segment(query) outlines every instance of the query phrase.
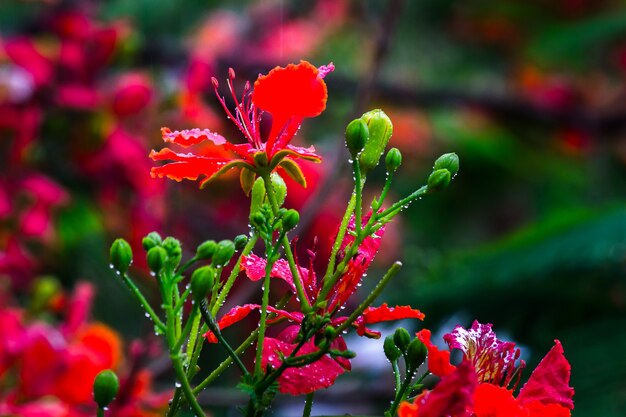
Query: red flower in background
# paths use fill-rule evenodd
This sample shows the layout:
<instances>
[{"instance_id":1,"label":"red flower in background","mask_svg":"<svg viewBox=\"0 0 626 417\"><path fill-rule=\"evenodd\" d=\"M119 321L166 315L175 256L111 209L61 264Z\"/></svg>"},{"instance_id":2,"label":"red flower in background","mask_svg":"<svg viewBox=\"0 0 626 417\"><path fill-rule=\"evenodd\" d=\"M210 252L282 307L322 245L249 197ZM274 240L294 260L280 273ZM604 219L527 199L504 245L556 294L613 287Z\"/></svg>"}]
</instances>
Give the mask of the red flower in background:
<instances>
[{"instance_id":1,"label":"red flower in background","mask_svg":"<svg viewBox=\"0 0 626 417\"><path fill-rule=\"evenodd\" d=\"M289 174L299 169L294 160L300 158L316 161L320 160L313 147L305 148L293 146L289 144L297 132L304 118L317 116L326 108L327 90L323 79L326 74L334 69L332 64L318 68L305 61L297 65L292 64L284 68L278 66L264 76L259 76L252 90L248 82L240 99L235 94L233 85L235 77L234 71L230 70L228 86L236 107L234 114L227 107L224 98L217 93L218 80L212 79L218 98L229 118L243 134L248 143L238 144L232 143L220 135L207 129L196 129L172 132L169 128L162 128L163 141L186 147L203 143L213 145L206 148L199 154L175 152L168 148L151 152L150 157L156 161L174 161L151 169L152 177L166 177L179 181L186 179L196 180L201 176L205 176L200 185L202 186L217 176L235 167L245 168L255 172L260 163L254 155L263 154L267 161L261 162L273 169L279 165L283 166ZM261 138L260 122L263 111L272 115L271 130L265 142Z\"/></svg>"},{"instance_id":2,"label":"red flower in background","mask_svg":"<svg viewBox=\"0 0 626 417\"><path fill-rule=\"evenodd\" d=\"M343 358L332 358L325 354L320 360L302 367L287 369L278 379L280 392L296 395L306 394L332 385L338 376L351 369L350 360ZM377 235L365 238L356 254L348 263L346 271L336 282L325 301L326 305L319 314L335 315L337 311L341 310L349 298L355 291L379 248L384 228L377 230ZM282 364L281 354L288 357L297 346L296 339L305 316L299 311L292 312L271 308L267 310L296 324L288 327L275 338L266 337L263 347L262 367L278 368ZM368 328L368 324L411 318L423 319L424 315L419 310L406 306L389 307L384 304L378 307L368 307L354 323L358 335L376 338L380 337L380 333ZM324 283L318 281L313 266L313 254L311 253L310 268L298 267L298 276L294 278L286 260L280 259L273 265L271 277L280 279L287 283L291 291L295 293L294 279L300 279L307 300L312 306L317 300ZM265 277L266 260L252 254L243 259L241 267L249 278L255 282ZM262 307L253 303L234 308L218 321L219 328L225 328L243 319L253 310L258 310ZM297 352L299 356L319 350L312 339ZM333 341L332 348L342 351L347 349L344 339L340 336ZM338 326L346 320L346 315L331 319L331 326ZM354 241L349 230L343 243L342 250ZM209 332L206 336L210 343L217 341L214 335ZM350 229L354 231L354 220L350 224Z\"/></svg>"},{"instance_id":3,"label":"red flower in background","mask_svg":"<svg viewBox=\"0 0 626 417\"><path fill-rule=\"evenodd\" d=\"M552 348L535 369L516 397L512 394L516 388L506 388L516 374L519 378L524 362L516 367L515 362L519 356L519 351L512 342L504 342L497 339L489 324L481 324L475 321L469 330L458 326L444 337L451 349L460 349L464 354L463 362L457 368L449 363L449 352L441 351L432 345L429 332L423 330L418 333L418 337L428 346L428 368L433 374L443 377L434 389L419 395L413 403L405 402L399 408L399 417L438 417L442 416L461 417L569 417L573 408L573 400L574 391L569 385L571 367L564 355L561 343L557 340ZM454 409L442 407L443 404L458 404L463 406ZM454 381L465 381L458 384Z\"/></svg>"}]
</instances>

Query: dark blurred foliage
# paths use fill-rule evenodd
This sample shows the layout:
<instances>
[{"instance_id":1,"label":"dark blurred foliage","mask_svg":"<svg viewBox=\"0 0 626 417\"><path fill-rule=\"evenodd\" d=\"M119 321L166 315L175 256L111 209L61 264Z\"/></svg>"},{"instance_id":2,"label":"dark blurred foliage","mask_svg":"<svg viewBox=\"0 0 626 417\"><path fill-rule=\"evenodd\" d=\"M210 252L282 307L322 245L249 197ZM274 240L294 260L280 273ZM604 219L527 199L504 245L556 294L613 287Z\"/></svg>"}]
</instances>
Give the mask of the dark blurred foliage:
<instances>
[{"instance_id":1,"label":"dark blurred foliage","mask_svg":"<svg viewBox=\"0 0 626 417\"><path fill-rule=\"evenodd\" d=\"M276 65L306 59L318 65L333 61L337 70L327 77L329 94L328 109L320 118L306 122L299 141L314 142L326 159L321 166L310 165L308 192L291 183L288 203L301 209L307 241L325 245L349 194L347 157L341 142L345 123L368 108L382 107L395 123L392 145L401 149L405 159L393 192L400 197L424 182L436 155L452 151L459 153L462 168L449 190L412 205L387 235L377 265L381 269L397 257L406 265L385 295L390 303L411 304L427 313L426 325L434 329L450 320L489 322L527 348L532 366L558 337L572 365L577 416L621 416L626 414L626 277L625 265L626 241L626 3L617 0L335 1L290 2L258 1L160 0L58 1L3 1L0 5L0 39L3 44L20 37L33 41L55 68L49 78L31 80L26 93L10 87L20 63L3 51L0 55L2 111L13 108L15 116L0 118L3 167L0 179L0 264L25 295L31 275L54 274L68 287L79 278L93 280L99 288L96 316L128 335L136 336L152 331L107 267L106 246L118 235L132 240L140 259L139 238L154 228L182 239L188 256L203 239L231 237L244 231L247 209L236 177L219 181L200 192L194 183L170 184L148 178L148 150L160 147L158 128L207 127L235 137L212 96L211 75L223 80L230 65L244 81ZM93 29L115 28L115 49L97 66L88 64L101 55L85 54L82 76L73 75L57 50L71 36L55 31L54 19L68 11L84 13ZM34 174L55 183L45 189L58 191L43 202L28 196ZM32 206L53 219L51 229L26 227ZM60 100L62 87L79 85L94 102ZM356 387L373 390L371 397L387 401L391 394L355 379ZM256 287L242 285L237 302L252 298ZM151 282L138 259L135 273L146 276L143 285L149 289ZM137 106L115 107L115 94L124 94L120 100ZM143 85L151 93L144 103L137 88ZM208 401L228 400L228 396L208 393ZM372 173L370 183L381 183L383 171ZM81 42L96 42L79 33ZM83 44L78 51L95 51Z\"/></svg>"}]
</instances>

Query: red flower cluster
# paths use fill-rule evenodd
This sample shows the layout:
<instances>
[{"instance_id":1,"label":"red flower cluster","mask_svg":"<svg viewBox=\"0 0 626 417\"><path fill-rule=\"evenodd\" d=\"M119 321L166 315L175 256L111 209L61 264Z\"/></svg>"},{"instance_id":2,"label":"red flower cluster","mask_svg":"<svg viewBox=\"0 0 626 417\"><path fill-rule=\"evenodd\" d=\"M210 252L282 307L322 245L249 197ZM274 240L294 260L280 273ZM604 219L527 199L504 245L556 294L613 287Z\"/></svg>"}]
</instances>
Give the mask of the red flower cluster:
<instances>
[{"instance_id":1,"label":"red flower cluster","mask_svg":"<svg viewBox=\"0 0 626 417\"><path fill-rule=\"evenodd\" d=\"M54 298L54 303L64 313L65 319L59 326L53 326L43 321L33 320L31 312L7 306L5 299L0 312L0 324L3 334L0 344L0 380L5 381L0 398L0 415L17 415L25 417L87 417L95 415L96 406L92 397L92 387L95 376L104 369L117 369L123 361L122 342L119 336L106 325L87 321L94 291L90 284L78 284L72 297L67 301L61 293ZM157 395L150 391L151 375L146 371L139 368L128 374L123 374L121 391L117 401L111 405L111 417L154 417L166 406L169 393ZM10 381L15 381L15 386L10 386Z\"/></svg>"},{"instance_id":2,"label":"red flower cluster","mask_svg":"<svg viewBox=\"0 0 626 417\"><path fill-rule=\"evenodd\" d=\"M306 394L332 385L338 376L351 369L350 360L343 358L335 358L325 355L320 360L299 368L288 368L278 379L280 392L296 395ZM342 309L357 288L379 248L384 227L362 242L356 255L348 262L346 270L334 285L326 299L320 315L328 314L332 316ZM296 339L305 315L298 311L287 311L268 307L268 311L297 324L288 327L275 337L266 337L263 347L262 367L278 368L282 362L281 356L289 356L297 346ZM368 307L354 323L358 335L376 338L380 337L380 333L367 327L368 325L387 321L411 318L423 320L425 314L408 306L390 307L384 304L378 307ZM290 289L295 293L294 279L300 280L308 301L312 306L319 301L318 296L323 286L323 282L319 281L313 268L313 253L309 269L298 265L298 276L294 278L285 259L280 259L273 266L271 276L282 280L287 283ZM241 266L250 280L257 281L265 277L266 260L255 255L251 255L244 258ZM250 304L234 308L219 320L219 328L225 328L245 318L251 311L261 309L259 305ZM299 356L319 350L312 339L297 352ZM353 242L354 223L353 219L342 245L342 249ZM344 339L340 336L333 341L332 348L342 351L347 349ZM340 326L346 319L346 315L331 319L331 326ZM210 342L216 342L215 336L208 332L207 337Z\"/></svg>"},{"instance_id":3,"label":"red flower cluster","mask_svg":"<svg viewBox=\"0 0 626 417\"><path fill-rule=\"evenodd\" d=\"M428 351L428 370L442 378L433 390L426 391L416 398L413 403L403 402L399 409L399 417L569 417L573 408L572 398L575 391L569 386L570 372L571 368L563 353L563 349L559 341L555 341L555 345L541 361L516 397L513 393L516 387L507 388L517 374L518 379L525 363L515 364L519 356L519 349L515 349L514 343L499 341L489 324L485 325L475 321L471 328L467 330L459 326L444 337L450 348L459 349L464 353L463 360L457 367L449 363L450 351L441 351L430 342L430 331L423 330L418 333L418 337L426 344Z\"/></svg>"},{"instance_id":4,"label":"red flower cluster","mask_svg":"<svg viewBox=\"0 0 626 417\"><path fill-rule=\"evenodd\" d=\"M183 179L197 180L200 176L205 176L200 185L202 186L221 174L233 168L242 168L254 172L262 166L269 166L271 170L281 165L286 172L302 182L303 176L294 160L300 158L315 161L321 161L313 147L301 148L289 144L299 129L304 118L318 116L325 108L327 97L327 90L323 78L335 68L331 64L317 68L305 61L297 65L292 64L284 68L276 67L266 75L259 76L252 89L247 82L242 95L239 99L234 91L235 74L232 68L229 74L228 87L236 106L234 114L227 107L224 98L218 94L218 80L212 79L219 100L229 118L246 138L247 143L237 144L232 143L220 135L207 129L195 129L173 132L167 128L162 129L163 141L186 147L203 143L212 145L202 150L200 154L186 153L177 153L166 147L158 152L152 150L150 157L156 161L174 161L151 169L152 177L166 177L179 181ZM264 111L272 116L271 130L264 143L261 137L260 121Z\"/></svg>"}]
</instances>

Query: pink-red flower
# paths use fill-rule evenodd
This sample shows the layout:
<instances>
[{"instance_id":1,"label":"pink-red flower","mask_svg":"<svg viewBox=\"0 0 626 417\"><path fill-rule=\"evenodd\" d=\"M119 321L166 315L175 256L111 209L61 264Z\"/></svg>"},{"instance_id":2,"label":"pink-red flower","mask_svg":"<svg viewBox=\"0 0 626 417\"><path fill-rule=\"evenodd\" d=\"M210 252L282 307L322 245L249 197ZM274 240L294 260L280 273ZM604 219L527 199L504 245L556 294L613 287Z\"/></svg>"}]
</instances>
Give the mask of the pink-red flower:
<instances>
[{"instance_id":1,"label":"pink-red flower","mask_svg":"<svg viewBox=\"0 0 626 417\"><path fill-rule=\"evenodd\" d=\"M217 91L219 85L216 79L212 79L216 93L228 117L237 127L246 139L247 143L234 144L220 135L207 129L193 129L174 132L167 128L162 129L163 141L186 147L202 144L210 144L198 153L178 153L168 148L151 152L150 157L156 161L171 161L164 165L152 168L151 173L153 177L166 177L179 181L183 179L195 180L202 176L201 186L223 173L233 168L242 168L254 172L261 168L273 169L280 165L289 174L303 182L299 167L294 161L299 158L315 161L321 160L313 147L303 148L290 145L304 118L316 117L326 108L327 90L323 78L335 68L332 64L318 68L305 61L301 61L298 65L292 64L285 67L276 67L266 75L259 76L252 89L247 82L242 95L239 99L234 91L235 74L232 68L229 73L228 86L235 104L234 113L229 110L224 99ZM264 142L261 133L261 119L264 112L271 115L271 129ZM249 187L241 180L245 190Z\"/></svg>"},{"instance_id":2,"label":"pink-red flower","mask_svg":"<svg viewBox=\"0 0 626 417\"><path fill-rule=\"evenodd\" d=\"M422 330L417 335L428 347L428 368L433 374L443 377L435 388L420 395L412 402L403 402L399 409L399 417L569 417L573 408L573 400L574 391L569 385L571 368L564 355L562 346L557 339L552 348L535 369L516 397L514 393L516 387L508 388L515 375L519 375L523 367L523 362L519 365L514 364L519 356L519 349L515 349L514 343L501 341L497 339L489 324L482 324L475 321L470 329L465 329L459 326L443 337L451 349L460 349L463 353L463 362L455 367L449 363L450 352L439 350L430 341L430 332ZM457 405L452 409L451 404Z\"/></svg>"},{"instance_id":3,"label":"pink-red flower","mask_svg":"<svg viewBox=\"0 0 626 417\"><path fill-rule=\"evenodd\" d=\"M281 279L295 293L294 279L299 279L308 302L312 305L322 301L324 306L317 314L331 316L331 326L338 326L347 320L346 316L335 317L335 314L343 308L349 298L355 291L379 248L384 228L377 230L376 235L365 238L360 246L356 255L351 258L344 273L337 281L325 299L318 300L324 282L319 281L312 266L314 259L310 259L310 268L298 266L298 274L294 278L286 260L280 259L272 266L271 277ZM331 386L339 375L350 369L350 361L344 358L324 355L320 360L299 368L288 368L278 379L280 392L301 395ZM281 356L289 356L297 346L296 337L305 318L302 313L275 309L270 307L268 311L295 324L288 327L275 337L266 337L263 347L262 367L278 368L282 362ZM386 321L414 318L422 320L425 316L419 310L406 306L389 307L386 303L378 307L368 307L356 320L353 324L358 335L376 338L380 337L380 333L369 328L369 325ZM241 267L249 278L255 281L261 280L265 276L266 260L252 254L243 259ZM234 308L218 321L220 329L229 326L244 318L252 311L260 309L260 305L248 304ZM295 354L299 356L319 350L314 341L310 340ZM335 339L331 348L341 351L347 350L344 339L340 336ZM342 250L355 239L348 232L342 246ZM207 337L209 341L216 342L215 336L208 332ZM354 231L354 222L350 222L350 230Z\"/></svg>"}]
</instances>

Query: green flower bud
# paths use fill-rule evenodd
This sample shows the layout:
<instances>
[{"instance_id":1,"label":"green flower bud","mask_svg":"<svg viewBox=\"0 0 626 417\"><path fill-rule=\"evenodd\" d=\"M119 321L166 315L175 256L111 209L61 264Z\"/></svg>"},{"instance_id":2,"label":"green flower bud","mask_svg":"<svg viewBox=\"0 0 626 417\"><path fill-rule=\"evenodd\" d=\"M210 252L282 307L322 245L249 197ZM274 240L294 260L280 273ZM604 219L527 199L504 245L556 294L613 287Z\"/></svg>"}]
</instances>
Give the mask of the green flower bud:
<instances>
[{"instance_id":1,"label":"green flower bud","mask_svg":"<svg viewBox=\"0 0 626 417\"><path fill-rule=\"evenodd\" d=\"M265 188L265 184L262 178L258 177L255 181L253 187L252 186L250 213L254 213L259 211L265 199L266 190Z\"/></svg>"},{"instance_id":2,"label":"green flower bud","mask_svg":"<svg viewBox=\"0 0 626 417\"><path fill-rule=\"evenodd\" d=\"M168 256L168 263L174 268L179 264L182 258L182 250L180 241L172 237L168 237L163 240L162 246L165 250Z\"/></svg>"},{"instance_id":3,"label":"green flower bud","mask_svg":"<svg viewBox=\"0 0 626 417\"><path fill-rule=\"evenodd\" d=\"M327 339L332 340L336 337L337 333L336 329L335 328L331 326L327 326L324 330L324 334L326 338Z\"/></svg>"},{"instance_id":4,"label":"green flower bud","mask_svg":"<svg viewBox=\"0 0 626 417\"><path fill-rule=\"evenodd\" d=\"M236 236L233 241L236 250L242 250L246 245L248 243L249 237L243 234Z\"/></svg>"},{"instance_id":5,"label":"green flower bud","mask_svg":"<svg viewBox=\"0 0 626 417\"><path fill-rule=\"evenodd\" d=\"M143 248L147 251L156 246L161 244L162 243L162 239L160 235L156 232L152 232L143 238L142 243Z\"/></svg>"},{"instance_id":6,"label":"green flower bud","mask_svg":"<svg viewBox=\"0 0 626 417\"><path fill-rule=\"evenodd\" d=\"M451 180L451 173L446 169L440 169L431 173L431 175L429 176L427 184L429 193L440 191L446 188L449 184Z\"/></svg>"},{"instance_id":7,"label":"green flower bud","mask_svg":"<svg viewBox=\"0 0 626 417\"><path fill-rule=\"evenodd\" d=\"M215 252L213 256L213 261L215 265L220 266L224 266L228 263L235 253L235 245L232 241L228 240L221 240L218 244Z\"/></svg>"},{"instance_id":8,"label":"green flower bud","mask_svg":"<svg viewBox=\"0 0 626 417\"><path fill-rule=\"evenodd\" d=\"M116 374L112 370L108 369L102 371L96 375L93 385L93 396L95 401L100 409L107 407L113 400L119 391L119 380Z\"/></svg>"},{"instance_id":9,"label":"green flower bud","mask_svg":"<svg viewBox=\"0 0 626 417\"><path fill-rule=\"evenodd\" d=\"M409 333L406 329L402 328L397 328L393 336L394 343L400 351L404 353L411 341L411 337Z\"/></svg>"},{"instance_id":10,"label":"green flower bud","mask_svg":"<svg viewBox=\"0 0 626 417\"><path fill-rule=\"evenodd\" d=\"M198 303L205 299L210 292L213 286L215 281L216 273L214 268L210 266L204 266L195 270L192 275L191 280L191 290L193 298Z\"/></svg>"},{"instance_id":11,"label":"green flower bud","mask_svg":"<svg viewBox=\"0 0 626 417\"><path fill-rule=\"evenodd\" d=\"M208 240L198 245L196 252L196 258L199 260L210 259L215 252L217 247L217 243L213 240Z\"/></svg>"},{"instance_id":12,"label":"green flower bud","mask_svg":"<svg viewBox=\"0 0 626 417\"><path fill-rule=\"evenodd\" d=\"M433 169L434 171L442 169L447 169L450 173L452 177L458 172L459 168L459 159L456 153L447 153L442 155L435 161Z\"/></svg>"},{"instance_id":13,"label":"green flower bud","mask_svg":"<svg viewBox=\"0 0 626 417\"><path fill-rule=\"evenodd\" d=\"M389 361L394 362L398 360L402 353L395 344L393 336L387 336L384 341L383 347L385 355Z\"/></svg>"},{"instance_id":14,"label":"green flower bud","mask_svg":"<svg viewBox=\"0 0 626 417\"><path fill-rule=\"evenodd\" d=\"M284 181L280 175L272 171L271 178L272 186L275 194L278 206L281 207L285 200L287 193L287 187Z\"/></svg>"},{"instance_id":15,"label":"green flower bud","mask_svg":"<svg viewBox=\"0 0 626 417\"><path fill-rule=\"evenodd\" d=\"M300 217L298 211L294 209L290 209L286 211L286 212L283 216L282 221L283 227L285 231L291 230L296 227L299 221Z\"/></svg>"},{"instance_id":16,"label":"green flower bud","mask_svg":"<svg viewBox=\"0 0 626 417\"><path fill-rule=\"evenodd\" d=\"M263 227L266 223L266 219L263 213L259 211L251 213L251 214L249 219L251 224L254 228L259 229Z\"/></svg>"},{"instance_id":17,"label":"green flower bud","mask_svg":"<svg viewBox=\"0 0 626 417\"><path fill-rule=\"evenodd\" d=\"M387 172L392 173L396 171L400 166L402 162L402 155L399 149L394 147L388 151L387 156L386 154L385 160Z\"/></svg>"},{"instance_id":18,"label":"green flower bud","mask_svg":"<svg viewBox=\"0 0 626 417\"><path fill-rule=\"evenodd\" d=\"M359 160L362 173L366 174L377 166L391 136L393 131L393 124L387 115L382 110L378 109L363 114L361 118L367 125L369 133L369 138L366 142L364 148L359 157Z\"/></svg>"},{"instance_id":19,"label":"green flower bud","mask_svg":"<svg viewBox=\"0 0 626 417\"><path fill-rule=\"evenodd\" d=\"M167 254L166 250L159 246L155 246L148 251L147 256L147 263L151 271L157 274L162 270L165 263L167 259Z\"/></svg>"},{"instance_id":20,"label":"green flower bud","mask_svg":"<svg viewBox=\"0 0 626 417\"><path fill-rule=\"evenodd\" d=\"M351 122L347 125L345 134L346 136L346 144L352 158L356 159L364 147L366 142L369 138L369 130L367 124L361 119L356 119Z\"/></svg>"},{"instance_id":21,"label":"green flower bud","mask_svg":"<svg viewBox=\"0 0 626 417\"><path fill-rule=\"evenodd\" d=\"M406 359L407 367L412 370L416 369L425 361L427 354L427 349L425 345L419 339L415 338L416 339L412 340L407 349L407 354Z\"/></svg>"},{"instance_id":22,"label":"green flower bud","mask_svg":"<svg viewBox=\"0 0 626 417\"><path fill-rule=\"evenodd\" d=\"M117 239L112 243L110 250L110 258L112 267L117 271L123 274L128 271L129 267L132 262L133 257L132 250L130 246L126 240L122 239Z\"/></svg>"}]
</instances>

